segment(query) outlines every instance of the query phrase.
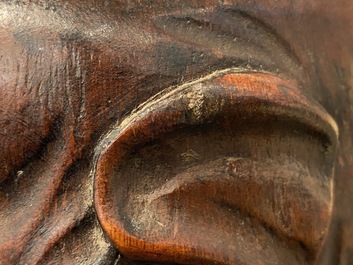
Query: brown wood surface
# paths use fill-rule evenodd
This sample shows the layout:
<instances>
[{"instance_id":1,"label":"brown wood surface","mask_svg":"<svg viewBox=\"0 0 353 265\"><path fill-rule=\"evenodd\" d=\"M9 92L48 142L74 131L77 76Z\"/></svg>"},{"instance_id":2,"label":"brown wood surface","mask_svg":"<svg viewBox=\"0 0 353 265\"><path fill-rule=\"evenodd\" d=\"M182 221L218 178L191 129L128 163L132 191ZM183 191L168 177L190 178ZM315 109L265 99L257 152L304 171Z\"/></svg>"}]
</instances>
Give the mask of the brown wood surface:
<instances>
[{"instance_id":1,"label":"brown wood surface","mask_svg":"<svg viewBox=\"0 0 353 265\"><path fill-rule=\"evenodd\" d=\"M0 1L0 264L154 264L160 262L171 264L299 264L344 265L353 263L353 92L353 2L346 0L305 0L170 1L22 0Z\"/></svg>"},{"instance_id":2,"label":"brown wood surface","mask_svg":"<svg viewBox=\"0 0 353 265\"><path fill-rule=\"evenodd\" d=\"M153 259L172 262L215 264L255 264L261 260L266 264L277 263L276 259L286 260L288 264L306 264L319 251L330 217L330 188L334 154L337 140L336 125L330 116L314 102L306 98L297 88L278 78L267 74L242 74L227 73L220 76L210 76L160 95L144 105L108 134L98 147L98 162L96 170L95 205L100 222L111 239L125 255L144 260Z\"/></svg>"}]
</instances>

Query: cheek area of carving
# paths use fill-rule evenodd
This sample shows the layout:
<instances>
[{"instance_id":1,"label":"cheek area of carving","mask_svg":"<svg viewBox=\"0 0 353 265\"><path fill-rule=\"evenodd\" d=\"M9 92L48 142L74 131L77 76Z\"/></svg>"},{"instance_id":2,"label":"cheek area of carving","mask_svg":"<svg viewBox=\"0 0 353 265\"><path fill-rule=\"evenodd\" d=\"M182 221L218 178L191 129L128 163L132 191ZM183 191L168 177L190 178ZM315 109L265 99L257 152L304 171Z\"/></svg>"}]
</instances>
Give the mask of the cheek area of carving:
<instances>
[{"instance_id":1,"label":"cheek area of carving","mask_svg":"<svg viewBox=\"0 0 353 265\"><path fill-rule=\"evenodd\" d=\"M331 214L331 184L338 133L336 124L329 114L315 101L305 96L299 88L278 77L263 73L236 73L229 70L162 92L142 105L107 135L96 150L95 181L95 205L100 223L111 240L125 257L138 261L189 264L258 264L312 264L322 243Z\"/></svg>"}]
</instances>

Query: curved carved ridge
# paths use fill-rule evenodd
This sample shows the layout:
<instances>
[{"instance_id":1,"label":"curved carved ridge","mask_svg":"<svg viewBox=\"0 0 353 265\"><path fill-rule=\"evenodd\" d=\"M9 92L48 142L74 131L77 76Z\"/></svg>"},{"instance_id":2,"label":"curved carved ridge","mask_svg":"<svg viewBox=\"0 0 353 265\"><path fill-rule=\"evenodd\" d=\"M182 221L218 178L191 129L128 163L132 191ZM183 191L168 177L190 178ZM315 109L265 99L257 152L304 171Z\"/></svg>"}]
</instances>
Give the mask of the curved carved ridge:
<instances>
[{"instance_id":1,"label":"curved carved ridge","mask_svg":"<svg viewBox=\"0 0 353 265\"><path fill-rule=\"evenodd\" d=\"M224 264L242 262L249 265L262 255L267 257L262 259L267 263L276 262L267 255L288 256L293 264L303 264L315 257L321 244L330 215L332 162L337 142L338 130L334 121L319 104L307 98L299 89L280 78L264 73L235 73L228 70L207 77L160 94L142 106L105 137L96 151L95 188L95 206L101 225L113 242L124 255L137 260L179 262L187 264L198 262ZM195 227L202 227L202 211L193 213L186 210L191 204L198 205L202 210L202 194L212 194L212 189L226 189L239 181L211 184L212 178L202 180L212 186L205 189L201 184L193 184L187 193L179 181L177 186L171 186L176 192L166 192L167 197L157 196L160 203L148 210L146 202L157 194L151 189L151 197L135 184L134 179L138 179L142 183L153 183L153 178L148 178L149 182L144 182L145 175L132 165L130 171L129 160L142 155L138 150L146 148L155 141L168 141L169 134L180 129L222 122L222 118L231 120L234 125L224 124L220 127L227 131L235 130L240 132L239 138L251 145L253 135L257 134L257 129L248 126L250 120L255 120L264 126L268 123L273 134L266 141L275 136L278 124L294 124L291 129L309 137L317 146L310 146L318 161L327 165L323 173L312 170L319 165L311 165L306 169L301 169L300 157L290 155L282 164L293 164L293 168L286 166L285 172L294 172L302 170L306 172L302 177L292 176L294 184L278 184L287 186L288 194L297 186L303 187L302 181L316 182L309 185L308 190L300 191L311 206L306 210L289 195L288 205L300 213L282 223L287 227L294 223L304 231L287 231L280 227L277 219L261 214L251 202L246 202L247 211L253 211L257 217L279 233L277 242L269 231L262 230L263 226L250 222L247 226L248 235L242 238L251 245L239 245L214 224L212 229L232 242L229 246L216 245L208 247L208 236L203 233L203 239L199 238L188 222L178 220L184 216L188 216ZM209 206L210 216L224 216L223 220L233 220L229 229L234 233L240 229L236 223L245 218L236 213L230 215L213 206ZM174 197L186 202L180 213L167 212L174 208L168 205ZM160 208L160 216L177 216L165 225L159 221L152 225L157 217L152 213ZM321 214L306 227L299 220L308 220L313 209ZM234 195L223 195L219 198L215 194L213 200L221 199L226 205L233 200ZM233 187L233 194L238 192L242 199L238 202L232 202L236 208L249 199ZM194 177L196 173L188 172L193 166L181 166L182 175ZM260 233L266 241L254 243L251 238L254 233ZM250 257L245 254L252 245L261 250ZM254 192L255 182L260 181L261 176L255 181L244 185ZM154 157L152 151L150 163L164 161L162 157ZM124 179L128 177L131 184L129 193ZM198 160L196 154L189 150L191 160ZM268 156L268 163L281 156L275 155ZM216 175L220 173L212 172L213 166L204 170ZM252 166L258 158L252 153ZM305 251L295 241L305 245ZM170 227L181 225L176 231ZM246 178L256 178L253 173ZM267 243L271 250L264 250ZM242 125L245 129L238 128L236 124ZM150 215L143 218L144 211ZM262 142L256 136L254 141ZM278 146L278 153L284 151ZM138 196L143 199L136 203ZM247 130L251 137L247 140ZM266 172L265 167L259 171ZM167 171L173 175L177 172ZM178 153L176 149L169 151ZM166 178L169 183L173 180ZM210 165L208 159L206 165ZM222 171L221 175L227 174Z\"/></svg>"},{"instance_id":2,"label":"curved carved ridge","mask_svg":"<svg viewBox=\"0 0 353 265\"><path fill-rule=\"evenodd\" d=\"M304 119L303 123L307 123L311 127L324 135L327 135L328 139L335 145L339 135L338 126L332 117L316 102L306 97L300 90L281 78L273 76L269 73L263 72L250 72L247 70L239 68L230 68L228 69L220 70L204 77L179 86L166 89L158 93L139 106L126 118L117 124L115 129L111 130L102 140L97 146L95 151L96 155L95 161L98 155L105 150L120 133L124 129L128 127L142 116L148 116L147 113L151 110L164 108L168 107L169 101L173 101L174 97L178 97L180 93L185 93L191 86L191 91L195 85L211 81L227 84L233 86L232 82L237 82L237 76L244 83L251 85L252 79L256 80L257 75L265 77L272 77L282 82L277 86L272 86L269 84L266 88L271 90L259 90L257 95L252 94L250 90L248 96L244 88L245 96L254 97L264 100L269 100L273 103L280 104L288 108L294 108L299 112L293 112L291 116L296 116L296 120ZM196 124L201 123L208 118L211 118L207 116L217 112L205 112L196 120L191 121ZM283 103L281 96L286 97L287 101ZM272 100L270 93L275 92ZM258 92L254 89L252 89L254 93ZM262 78L258 78L260 83ZM189 100L186 96L184 100ZM312 117L315 121L310 121ZM292 100L291 96L295 96ZM162 104L160 107L160 101Z\"/></svg>"},{"instance_id":3,"label":"curved carved ridge","mask_svg":"<svg viewBox=\"0 0 353 265\"><path fill-rule=\"evenodd\" d=\"M236 66L245 65L249 69L268 70L272 72L281 72L289 75L294 73L298 74L301 70L301 64L299 59L290 46L271 26L241 10L235 10L225 7L216 9L211 12L207 12L179 15L172 15L159 17L155 18L154 23L161 31L185 43L202 47L203 50L211 50L220 57L225 56L237 59Z\"/></svg>"},{"instance_id":4,"label":"curved carved ridge","mask_svg":"<svg viewBox=\"0 0 353 265\"><path fill-rule=\"evenodd\" d=\"M353 264L353 236L351 203L353 195L352 172L352 82L352 23L353 5L347 1L233 1L119 1L5 0L0 3L1 36L0 149L2 153L0 160L0 264L42 264L46 263L89 264L106 264L114 258L115 247L105 240L92 208L92 175L85 171L91 168L92 156L99 137L114 128L97 149L95 161L106 167L110 194L112 227L116 225L118 216L126 217L118 222L125 239L137 239L126 243L124 252L129 258L118 259L114 264L156 264L164 260L193 264L218 263L276 264L276 255L282 263L317 264ZM249 96L239 105L217 105L215 101L240 80L233 76L236 72L257 71L288 78L303 88L303 105L295 95L295 107L275 106L266 99L259 102ZM336 120L340 129L340 140L335 167L334 213L321 258L314 259L325 232L325 223L330 213L332 160L338 135L337 126L319 105L305 97L306 93L316 99ZM136 109L135 113L120 123L136 106L164 88L193 80L205 74L233 66L240 68L221 71L200 80L164 91ZM168 106L165 102L177 102L182 91L191 93L182 96L180 105ZM263 252L277 244L284 251ZM113 153L114 147L124 152L121 159ZM174 112L167 107L176 107L175 116L161 115ZM245 247L253 254L253 259L247 257ZM289 90L286 82L279 95ZM239 247L237 251L227 252L228 247ZM216 111L204 111L208 106L215 107ZM125 144L119 143L120 135L124 137ZM230 237L236 230L241 236ZM307 113L305 104L313 107ZM280 80L268 75L265 79ZM107 243L103 249L98 245L103 242ZM241 104L248 106L241 112ZM318 218L323 222L315 225Z\"/></svg>"}]
</instances>

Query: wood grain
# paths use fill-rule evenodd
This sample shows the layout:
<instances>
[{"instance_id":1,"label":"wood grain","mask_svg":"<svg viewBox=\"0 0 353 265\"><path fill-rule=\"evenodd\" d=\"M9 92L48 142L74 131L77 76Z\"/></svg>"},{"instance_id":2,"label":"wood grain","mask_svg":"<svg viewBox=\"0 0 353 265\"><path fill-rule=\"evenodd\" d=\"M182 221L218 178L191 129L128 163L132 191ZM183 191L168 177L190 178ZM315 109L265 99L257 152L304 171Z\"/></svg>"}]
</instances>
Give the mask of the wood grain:
<instances>
[{"instance_id":1,"label":"wood grain","mask_svg":"<svg viewBox=\"0 0 353 265\"><path fill-rule=\"evenodd\" d=\"M353 84L353 5L351 1L311 0L255 0L129 1L3 0L0 6L0 264L148 264L161 262L185 264L202 264L215 262L221 264L352 264L353 234L351 205L353 190L352 88ZM184 88L190 92L169 106L163 98L167 94L177 96ZM155 197L156 205L143 208L141 202ZM154 218L138 218L147 208ZM136 238L128 244L117 239L124 236ZM179 198L179 206L169 207L172 198ZM211 181L213 175L225 178L223 182ZM167 229L162 226L175 227L176 235ZM277 180L270 181L272 172L276 172ZM123 147L118 145L123 135L125 139ZM124 153L114 153L111 146L120 150ZM127 221L120 220L123 215L130 216ZM117 128L130 129L123 134ZM333 175L332 195L330 191L332 171ZM152 196L153 187L160 192ZM162 178L176 176L167 182ZM237 187L249 189L247 193ZM101 175L104 166L107 174ZM202 176L196 181L194 175Z\"/></svg>"}]
</instances>

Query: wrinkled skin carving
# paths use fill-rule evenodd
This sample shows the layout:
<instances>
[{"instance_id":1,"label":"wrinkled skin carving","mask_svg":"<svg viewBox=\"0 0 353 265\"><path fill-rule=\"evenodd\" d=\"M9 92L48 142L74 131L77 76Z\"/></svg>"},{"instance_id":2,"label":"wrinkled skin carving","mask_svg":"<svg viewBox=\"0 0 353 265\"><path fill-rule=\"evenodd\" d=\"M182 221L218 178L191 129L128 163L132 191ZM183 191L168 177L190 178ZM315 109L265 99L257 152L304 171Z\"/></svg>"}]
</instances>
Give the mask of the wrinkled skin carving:
<instances>
[{"instance_id":1,"label":"wrinkled skin carving","mask_svg":"<svg viewBox=\"0 0 353 265\"><path fill-rule=\"evenodd\" d=\"M351 204L353 194L352 121L353 51L353 4L343 0L333 2L328 0L302 1L109 1L39 1L3 1L0 5L0 74L0 264L296 264L353 264L353 235Z\"/></svg>"}]
</instances>

